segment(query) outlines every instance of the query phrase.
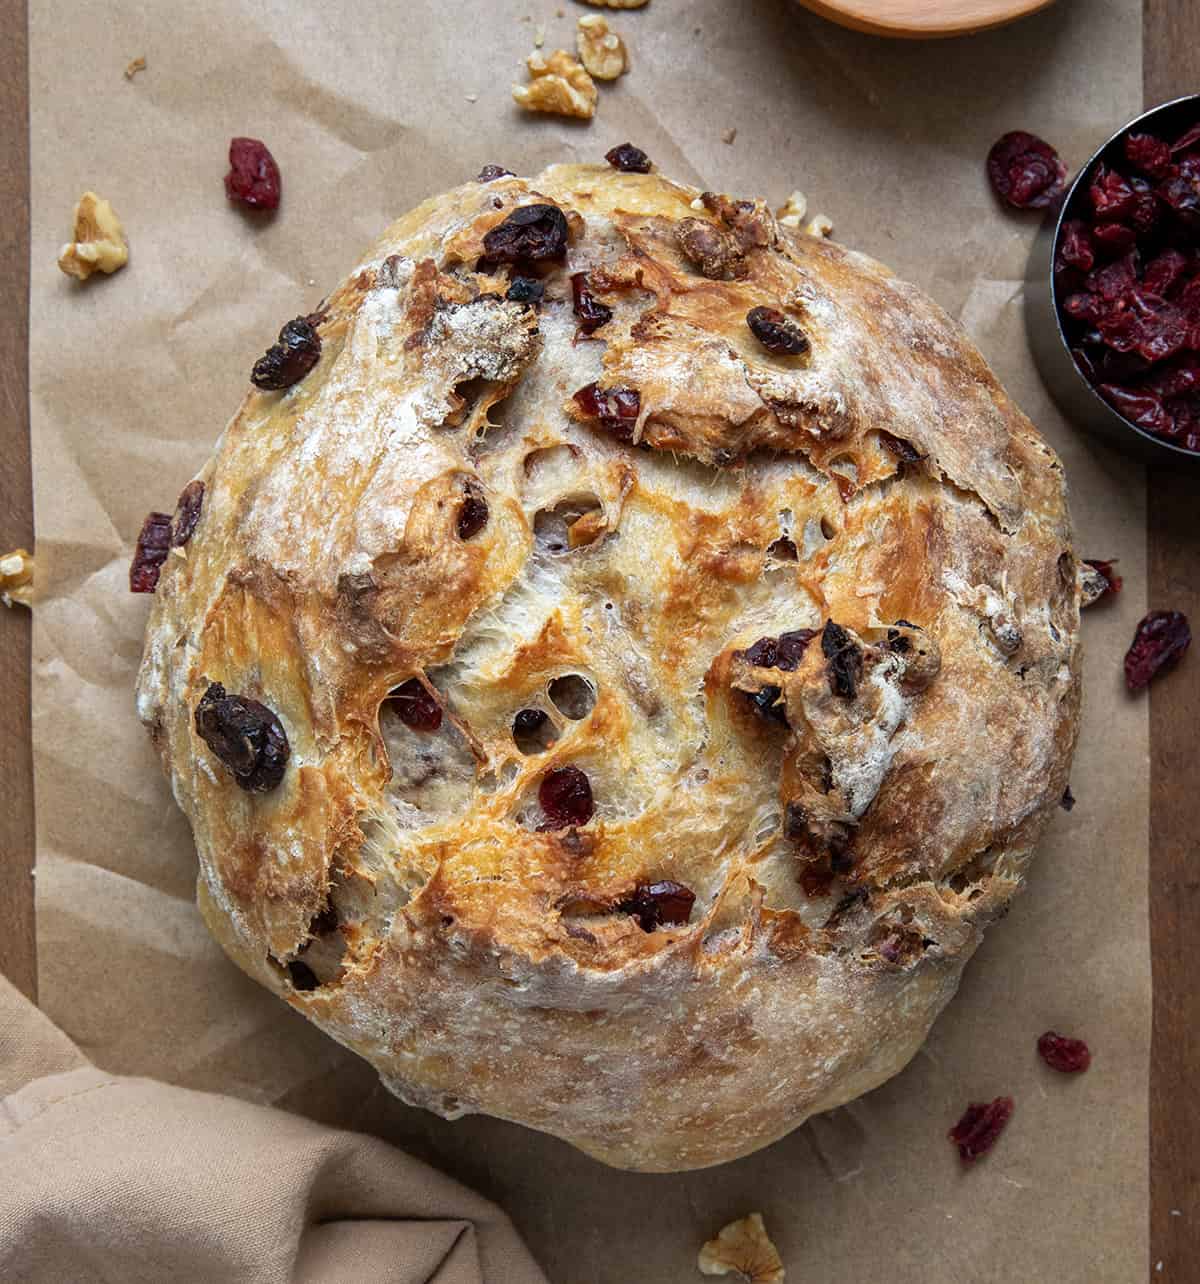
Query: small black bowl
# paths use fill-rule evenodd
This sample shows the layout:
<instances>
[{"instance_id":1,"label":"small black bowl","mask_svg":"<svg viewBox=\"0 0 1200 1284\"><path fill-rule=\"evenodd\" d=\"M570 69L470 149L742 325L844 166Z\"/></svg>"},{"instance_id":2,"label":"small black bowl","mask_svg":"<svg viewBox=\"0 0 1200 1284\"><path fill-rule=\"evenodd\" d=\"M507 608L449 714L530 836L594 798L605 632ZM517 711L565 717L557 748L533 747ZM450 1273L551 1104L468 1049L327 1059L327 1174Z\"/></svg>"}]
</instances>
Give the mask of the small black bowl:
<instances>
[{"instance_id":1,"label":"small black bowl","mask_svg":"<svg viewBox=\"0 0 1200 1284\"><path fill-rule=\"evenodd\" d=\"M1169 101L1144 113L1121 127L1082 166L1058 209L1048 215L1036 237L1028 263L1025 287L1025 319L1030 345L1038 371L1056 403L1069 419L1104 438L1111 444L1150 463L1165 464L1176 470L1200 473L1200 452L1192 452L1134 426L1096 392L1074 362L1059 314L1053 269L1062 226L1086 198L1085 191L1099 163L1112 161L1124 167L1123 140L1129 132L1147 132L1170 140L1200 120L1200 93Z\"/></svg>"}]
</instances>

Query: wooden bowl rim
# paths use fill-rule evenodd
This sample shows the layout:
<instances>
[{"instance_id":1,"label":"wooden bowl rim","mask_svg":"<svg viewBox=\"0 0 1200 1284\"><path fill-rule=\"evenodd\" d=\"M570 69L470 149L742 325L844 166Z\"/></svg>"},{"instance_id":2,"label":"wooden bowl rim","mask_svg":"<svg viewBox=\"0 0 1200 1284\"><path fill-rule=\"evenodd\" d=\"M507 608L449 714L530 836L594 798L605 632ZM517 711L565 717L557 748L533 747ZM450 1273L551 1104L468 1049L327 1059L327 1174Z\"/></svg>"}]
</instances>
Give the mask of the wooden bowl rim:
<instances>
[{"instance_id":1,"label":"wooden bowl rim","mask_svg":"<svg viewBox=\"0 0 1200 1284\"><path fill-rule=\"evenodd\" d=\"M835 23L871 34L914 39L944 37L968 34L1009 23L1046 7L1054 0L799 0L806 8Z\"/></svg>"}]
</instances>

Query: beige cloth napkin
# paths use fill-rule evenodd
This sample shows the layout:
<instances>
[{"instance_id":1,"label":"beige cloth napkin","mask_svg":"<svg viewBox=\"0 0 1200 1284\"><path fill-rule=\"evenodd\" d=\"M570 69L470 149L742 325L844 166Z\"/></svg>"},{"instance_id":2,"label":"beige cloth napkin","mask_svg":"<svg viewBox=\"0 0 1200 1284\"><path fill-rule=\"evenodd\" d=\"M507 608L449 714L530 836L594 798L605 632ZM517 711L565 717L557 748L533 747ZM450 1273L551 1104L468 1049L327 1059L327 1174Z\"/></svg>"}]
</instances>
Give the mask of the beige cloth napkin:
<instances>
[{"instance_id":1,"label":"beige cloth napkin","mask_svg":"<svg viewBox=\"0 0 1200 1284\"><path fill-rule=\"evenodd\" d=\"M0 1281L42 1284L189 1284L294 1281L310 1284L546 1284L508 1218L492 1204L422 1163L371 1137L323 1127L284 1112L143 1079L111 1076L97 1070L62 1032L0 976Z\"/></svg>"}]
</instances>

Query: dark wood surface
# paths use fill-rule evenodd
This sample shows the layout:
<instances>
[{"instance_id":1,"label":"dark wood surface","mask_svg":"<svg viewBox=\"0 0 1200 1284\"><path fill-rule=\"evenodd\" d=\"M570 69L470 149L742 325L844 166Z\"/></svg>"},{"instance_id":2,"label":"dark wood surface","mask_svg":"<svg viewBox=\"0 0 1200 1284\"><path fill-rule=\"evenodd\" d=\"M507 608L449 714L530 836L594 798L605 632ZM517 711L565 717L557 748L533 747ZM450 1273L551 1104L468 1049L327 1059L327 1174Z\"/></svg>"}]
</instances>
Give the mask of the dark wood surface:
<instances>
[{"instance_id":1,"label":"dark wood surface","mask_svg":"<svg viewBox=\"0 0 1200 1284\"><path fill-rule=\"evenodd\" d=\"M0 8L5 34L0 46L0 211L0 360L0 555L18 546L33 548L27 364L29 244L27 73L26 13L24 0L3 0ZM31 996L36 996L32 861L34 848L32 758L29 728L30 615L25 609L0 609L0 971Z\"/></svg>"},{"instance_id":2,"label":"dark wood surface","mask_svg":"<svg viewBox=\"0 0 1200 1284\"><path fill-rule=\"evenodd\" d=\"M1162 683L1150 692L1150 916L1154 991L1150 1114L1151 1170L1151 1270L1161 1260L1165 1279L1200 1280L1200 1112L1194 1096L1196 1071L1200 1066L1200 982L1193 953L1200 947L1200 790L1195 783L1197 730L1200 726L1200 681ZM1200 624L1200 527L1195 480L1155 470L1148 477L1149 607L1184 610L1195 627ZM1148 105L1200 90L1200 4L1195 0L1144 0L1144 98Z\"/></svg>"},{"instance_id":3,"label":"dark wood surface","mask_svg":"<svg viewBox=\"0 0 1200 1284\"><path fill-rule=\"evenodd\" d=\"M1193 1073L1200 1068L1200 991L1194 954L1200 950L1200 788L1195 780L1197 729L1200 725L1200 683L1174 681L1151 690L1150 904L1154 990L1151 1108L1151 1279L1157 1262L1164 1261L1163 1277L1181 1281L1200 1278L1200 1119ZM32 541L27 359L28 315L28 177L27 60L25 0L0 0L6 38L0 49L0 285L5 305L0 310L0 553ZM33 802L29 715L30 622L27 611L0 611L0 953L0 970L29 995L36 996L33 900ZM1194 481L1155 473L1149 480L1149 597L1151 606L1182 609L1200 623L1200 526ZM1144 0L1144 85L1148 104L1200 88L1200 4L1195 0Z\"/></svg>"}]
</instances>

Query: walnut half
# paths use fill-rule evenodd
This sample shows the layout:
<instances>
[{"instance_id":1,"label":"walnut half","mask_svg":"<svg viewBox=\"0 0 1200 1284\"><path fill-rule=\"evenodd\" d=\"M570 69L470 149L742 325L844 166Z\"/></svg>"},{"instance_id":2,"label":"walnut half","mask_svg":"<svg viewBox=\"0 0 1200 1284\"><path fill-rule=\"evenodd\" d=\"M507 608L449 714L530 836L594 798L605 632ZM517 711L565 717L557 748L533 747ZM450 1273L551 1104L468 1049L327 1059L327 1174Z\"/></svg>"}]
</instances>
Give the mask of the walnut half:
<instances>
[{"instance_id":1,"label":"walnut half","mask_svg":"<svg viewBox=\"0 0 1200 1284\"><path fill-rule=\"evenodd\" d=\"M93 192L86 190L77 204L74 217L74 240L63 247L58 259L58 266L65 273L84 281L97 270L110 274L124 266L128 259L128 246L121 223L110 203Z\"/></svg>"},{"instance_id":2,"label":"walnut half","mask_svg":"<svg viewBox=\"0 0 1200 1284\"><path fill-rule=\"evenodd\" d=\"M785 1269L777 1250L767 1235L761 1213L755 1212L725 1226L714 1239L706 1242L699 1254L698 1267L702 1274L713 1276L737 1273L751 1284L780 1284L785 1278Z\"/></svg>"},{"instance_id":3,"label":"walnut half","mask_svg":"<svg viewBox=\"0 0 1200 1284\"><path fill-rule=\"evenodd\" d=\"M512 95L515 101L526 110L589 119L594 115L598 94L595 84L587 70L566 51L561 49L553 52L548 58L535 50L526 59L531 82L526 86L513 86Z\"/></svg>"},{"instance_id":4,"label":"walnut half","mask_svg":"<svg viewBox=\"0 0 1200 1284\"><path fill-rule=\"evenodd\" d=\"M577 47L580 59L587 72L596 79L607 81L615 80L628 69L628 57L626 47L621 37L611 30L605 17L599 14L589 14L579 17L577 24Z\"/></svg>"},{"instance_id":5,"label":"walnut half","mask_svg":"<svg viewBox=\"0 0 1200 1284\"><path fill-rule=\"evenodd\" d=\"M583 2L601 8L605 7L615 9L636 9L644 6L649 0L583 0Z\"/></svg>"}]
</instances>

